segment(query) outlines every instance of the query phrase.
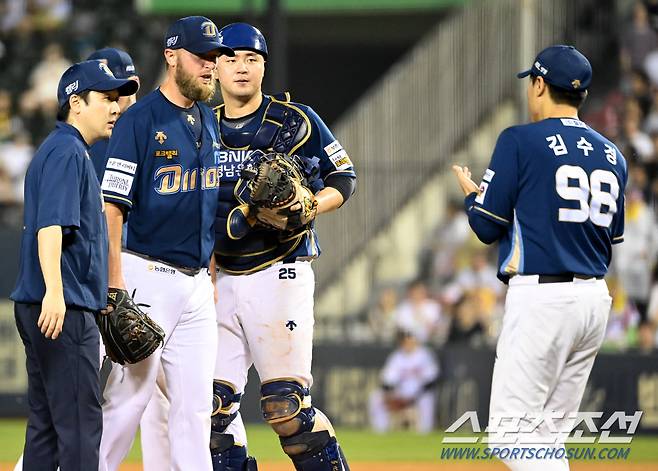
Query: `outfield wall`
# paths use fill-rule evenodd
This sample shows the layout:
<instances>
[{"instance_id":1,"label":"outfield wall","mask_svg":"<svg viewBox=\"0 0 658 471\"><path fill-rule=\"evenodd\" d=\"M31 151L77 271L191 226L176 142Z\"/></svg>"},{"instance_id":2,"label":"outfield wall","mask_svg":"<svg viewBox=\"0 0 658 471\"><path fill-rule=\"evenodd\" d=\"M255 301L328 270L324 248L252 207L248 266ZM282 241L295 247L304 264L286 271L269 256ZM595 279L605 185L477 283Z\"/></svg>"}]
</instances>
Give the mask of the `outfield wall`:
<instances>
[{"instance_id":1,"label":"outfield wall","mask_svg":"<svg viewBox=\"0 0 658 471\"><path fill-rule=\"evenodd\" d=\"M312 390L314 403L328 414L337 426L363 427L368 425L368 396L379 385L379 371L391 349L375 346L317 346L314 352L314 385ZM658 353L647 355L636 353L600 354L596 360L581 409L585 411L602 411L606 419L615 411L625 411L628 415L637 410L645 411L638 431L658 434ZM452 346L437 351L442 373L437 389L437 423L443 430L465 412L476 410L483 426L487 416L491 376L495 355L494 350ZM27 380L24 365L24 353L14 325L13 316L9 315L10 304L4 303L0 309L0 417L24 416L26 412L25 388ZM249 384L243 401L242 414L247 422L259 422L259 380L252 367Z\"/></svg>"}]
</instances>

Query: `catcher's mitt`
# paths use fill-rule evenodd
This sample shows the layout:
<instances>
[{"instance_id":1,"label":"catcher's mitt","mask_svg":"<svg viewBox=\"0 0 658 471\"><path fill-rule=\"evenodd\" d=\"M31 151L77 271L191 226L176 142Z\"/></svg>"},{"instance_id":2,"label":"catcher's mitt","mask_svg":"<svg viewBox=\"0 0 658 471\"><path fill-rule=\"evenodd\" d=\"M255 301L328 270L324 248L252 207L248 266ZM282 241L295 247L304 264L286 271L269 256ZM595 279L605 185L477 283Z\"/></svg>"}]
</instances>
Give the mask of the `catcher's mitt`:
<instances>
[{"instance_id":1,"label":"catcher's mitt","mask_svg":"<svg viewBox=\"0 0 658 471\"><path fill-rule=\"evenodd\" d=\"M123 364L128 363L132 364L143 360L152 354L164 341L165 334L162 328L140 309L139 305L135 304L133 300L126 290L114 288L108 288L108 310L96 315L96 319L105 347L107 356L116 363Z\"/></svg>"},{"instance_id":2,"label":"catcher's mitt","mask_svg":"<svg viewBox=\"0 0 658 471\"><path fill-rule=\"evenodd\" d=\"M317 213L317 203L312 190L308 188L309 174L313 171L317 171L317 158L311 159L305 164L299 157L274 152L260 155L241 171L241 181L238 186L238 190L248 206L248 210L243 206L241 210L242 214L253 222L278 231L295 231L308 225L315 217Z\"/></svg>"}]
</instances>

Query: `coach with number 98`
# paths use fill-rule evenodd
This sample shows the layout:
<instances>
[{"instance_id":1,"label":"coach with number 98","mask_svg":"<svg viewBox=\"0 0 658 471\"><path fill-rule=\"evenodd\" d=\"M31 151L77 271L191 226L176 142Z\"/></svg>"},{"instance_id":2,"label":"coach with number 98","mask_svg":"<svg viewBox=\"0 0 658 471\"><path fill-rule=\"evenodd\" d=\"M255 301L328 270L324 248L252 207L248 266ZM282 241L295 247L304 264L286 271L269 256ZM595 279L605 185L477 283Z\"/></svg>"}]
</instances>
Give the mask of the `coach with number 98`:
<instances>
[{"instance_id":1,"label":"coach with number 98","mask_svg":"<svg viewBox=\"0 0 658 471\"><path fill-rule=\"evenodd\" d=\"M63 75L58 86L59 113L56 127L38 149L26 173L25 188L24 224L21 244L19 277L11 298L15 303L15 317L18 330L25 347L28 378L28 400L29 408L23 466L23 471L54 471L59 467L62 471L97 470L102 424L99 379L99 334L94 315L96 311L105 308L107 288L107 232L100 186L88 153L89 146L98 140L109 137L119 114L118 98L136 93L137 81L116 79L104 63L93 60L72 65Z\"/></svg>"}]
</instances>

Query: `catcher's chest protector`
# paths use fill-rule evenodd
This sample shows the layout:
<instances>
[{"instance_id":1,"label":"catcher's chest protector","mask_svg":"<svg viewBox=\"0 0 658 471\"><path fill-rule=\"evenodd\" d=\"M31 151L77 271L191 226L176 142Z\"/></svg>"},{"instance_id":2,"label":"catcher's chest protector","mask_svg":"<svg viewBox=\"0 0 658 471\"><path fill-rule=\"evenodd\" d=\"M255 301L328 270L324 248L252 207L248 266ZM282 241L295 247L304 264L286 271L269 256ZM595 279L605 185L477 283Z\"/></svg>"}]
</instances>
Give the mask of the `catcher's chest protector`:
<instances>
[{"instance_id":1,"label":"catcher's chest protector","mask_svg":"<svg viewBox=\"0 0 658 471\"><path fill-rule=\"evenodd\" d=\"M261 150L265 151L272 150L279 153L294 154L310 138L311 128L309 119L303 111L296 106L290 103L290 94L287 92L271 96L261 124L248 145L249 150ZM216 109L217 118L221 120L222 105ZM247 143L227 143L232 146L239 147Z\"/></svg>"}]
</instances>

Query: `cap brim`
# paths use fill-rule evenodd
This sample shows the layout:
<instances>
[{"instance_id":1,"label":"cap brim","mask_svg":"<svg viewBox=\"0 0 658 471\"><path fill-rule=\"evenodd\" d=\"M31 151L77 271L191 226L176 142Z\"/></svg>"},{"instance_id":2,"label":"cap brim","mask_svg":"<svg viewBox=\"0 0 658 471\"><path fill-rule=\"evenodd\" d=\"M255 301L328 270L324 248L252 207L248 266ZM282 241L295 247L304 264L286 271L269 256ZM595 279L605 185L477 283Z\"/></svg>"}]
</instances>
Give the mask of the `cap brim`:
<instances>
[{"instance_id":1,"label":"cap brim","mask_svg":"<svg viewBox=\"0 0 658 471\"><path fill-rule=\"evenodd\" d=\"M222 43L214 41L204 41L199 43L189 45L184 47L186 50L195 54L203 54L211 52L216 50L221 55L235 56L234 50L230 47L226 46Z\"/></svg>"},{"instance_id":2,"label":"cap brim","mask_svg":"<svg viewBox=\"0 0 658 471\"><path fill-rule=\"evenodd\" d=\"M104 91L117 90L120 96L129 96L134 94L139 90L139 85L136 80L126 79L109 79L97 83L89 87L89 90L98 91Z\"/></svg>"},{"instance_id":3,"label":"cap brim","mask_svg":"<svg viewBox=\"0 0 658 471\"><path fill-rule=\"evenodd\" d=\"M532 69L528 69L528 70L517 73L517 78L522 79L520 78L524 78L528 76L532 73Z\"/></svg>"}]
</instances>

